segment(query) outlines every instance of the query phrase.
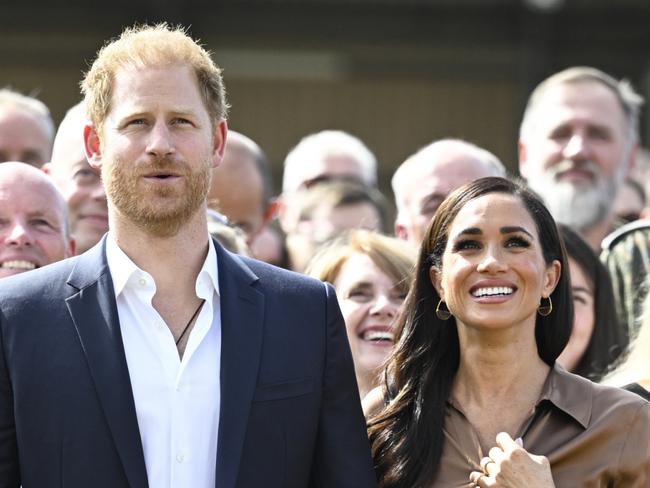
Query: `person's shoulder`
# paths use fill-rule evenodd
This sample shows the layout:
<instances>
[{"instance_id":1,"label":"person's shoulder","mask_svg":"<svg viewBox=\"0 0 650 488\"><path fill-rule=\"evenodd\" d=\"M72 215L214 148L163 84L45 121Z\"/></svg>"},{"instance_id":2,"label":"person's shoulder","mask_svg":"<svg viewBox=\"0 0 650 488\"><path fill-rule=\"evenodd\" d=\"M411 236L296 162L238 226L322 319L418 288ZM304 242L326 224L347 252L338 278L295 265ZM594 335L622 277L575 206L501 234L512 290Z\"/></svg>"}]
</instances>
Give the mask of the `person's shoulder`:
<instances>
[{"instance_id":1,"label":"person's shoulder","mask_svg":"<svg viewBox=\"0 0 650 488\"><path fill-rule=\"evenodd\" d=\"M276 287L289 288L295 291L315 290L323 291L324 287L323 282L311 277L275 266L268 263L244 256L237 255L234 257L241 260L260 280L265 285Z\"/></svg>"},{"instance_id":2,"label":"person's shoulder","mask_svg":"<svg viewBox=\"0 0 650 488\"><path fill-rule=\"evenodd\" d=\"M638 383L631 383L622 387L624 390L629 391L638 395L644 399L650 401L650 392Z\"/></svg>"},{"instance_id":3,"label":"person's shoulder","mask_svg":"<svg viewBox=\"0 0 650 488\"><path fill-rule=\"evenodd\" d=\"M605 419L613 413L628 412L643 407L647 408L650 404L638 395L614 386L599 384L581 376L571 373L556 365L554 369L554 383L563 398L562 403L572 409L581 404L578 409L583 412L586 407L586 415L590 419L589 423L597 422L601 419Z\"/></svg>"},{"instance_id":4,"label":"person's shoulder","mask_svg":"<svg viewBox=\"0 0 650 488\"><path fill-rule=\"evenodd\" d=\"M79 258L75 256L26 272L0 279L0 296L10 295L20 293L41 293L46 290L61 284L65 284Z\"/></svg>"},{"instance_id":5,"label":"person's shoulder","mask_svg":"<svg viewBox=\"0 0 650 488\"><path fill-rule=\"evenodd\" d=\"M636 394L622 388L590 382L590 381L583 378L580 379L587 381L592 385L596 397L600 399L604 399L614 404L628 404L637 405L648 404L648 401Z\"/></svg>"},{"instance_id":6,"label":"person's shoulder","mask_svg":"<svg viewBox=\"0 0 650 488\"><path fill-rule=\"evenodd\" d=\"M26 317L30 317L40 314L45 314L52 310L52 306L57 303L60 307L65 307L64 300L78 291L67 282L75 265L78 261L78 257L72 257L40 268L0 279L0 313L6 318L12 317L21 322Z\"/></svg>"},{"instance_id":7,"label":"person's shoulder","mask_svg":"<svg viewBox=\"0 0 650 488\"><path fill-rule=\"evenodd\" d=\"M619 418L636 419L644 424L650 426L650 402L638 395L634 393L618 387L594 383L581 377L580 380L589 383L593 392L592 413L594 420L599 417L609 417L613 415L621 416Z\"/></svg>"}]
</instances>

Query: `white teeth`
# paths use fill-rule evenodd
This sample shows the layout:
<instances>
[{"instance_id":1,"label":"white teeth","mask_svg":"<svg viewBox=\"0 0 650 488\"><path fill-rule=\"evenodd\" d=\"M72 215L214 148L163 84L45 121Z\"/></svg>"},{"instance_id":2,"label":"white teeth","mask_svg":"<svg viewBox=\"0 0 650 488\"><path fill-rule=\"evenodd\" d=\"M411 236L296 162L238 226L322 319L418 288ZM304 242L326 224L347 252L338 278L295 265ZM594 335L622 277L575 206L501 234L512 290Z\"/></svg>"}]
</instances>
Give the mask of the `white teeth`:
<instances>
[{"instance_id":1,"label":"white teeth","mask_svg":"<svg viewBox=\"0 0 650 488\"><path fill-rule=\"evenodd\" d=\"M495 296L504 295L509 295L513 293L515 289L508 287L486 287L484 288L479 288L473 291L472 294L475 297Z\"/></svg>"},{"instance_id":2,"label":"white teeth","mask_svg":"<svg viewBox=\"0 0 650 488\"><path fill-rule=\"evenodd\" d=\"M394 338L394 334L392 332L386 331L370 330L363 333L362 339L366 341L390 341L392 342Z\"/></svg>"},{"instance_id":3,"label":"white teeth","mask_svg":"<svg viewBox=\"0 0 650 488\"><path fill-rule=\"evenodd\" d=\"M35 264L27 261L21 260L15 260L11 261L6 261L0 266L3 268L20 269L31 270L36 268Z\"/></svg>"}]
</instances>

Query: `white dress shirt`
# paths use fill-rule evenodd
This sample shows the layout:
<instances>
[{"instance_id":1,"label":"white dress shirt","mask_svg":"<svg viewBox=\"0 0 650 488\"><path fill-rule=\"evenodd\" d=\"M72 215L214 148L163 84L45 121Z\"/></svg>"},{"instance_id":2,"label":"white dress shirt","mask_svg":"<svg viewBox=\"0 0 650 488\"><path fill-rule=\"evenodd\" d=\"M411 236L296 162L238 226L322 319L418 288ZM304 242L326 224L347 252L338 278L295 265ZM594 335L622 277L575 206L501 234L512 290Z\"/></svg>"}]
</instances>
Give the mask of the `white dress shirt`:
<instances>
[{"instance_id":1,"label":"white dress shirt","mask_svg":"<svg viewBox=\"0 0 650 488\"><path fill-rule=\"evenodd\" d=\"M211 239L206 259L196 281L196 295L205 302L189 335L185 351L181 360L171 331L151 303L156 291L156 285L151 275L137 267L119 247L109 231L106 248L107 259L114 286L120 325L131 383L150 488L215 488L215 478L220 399L221 322L216 253Z\"/></svg>"}]
</instances>

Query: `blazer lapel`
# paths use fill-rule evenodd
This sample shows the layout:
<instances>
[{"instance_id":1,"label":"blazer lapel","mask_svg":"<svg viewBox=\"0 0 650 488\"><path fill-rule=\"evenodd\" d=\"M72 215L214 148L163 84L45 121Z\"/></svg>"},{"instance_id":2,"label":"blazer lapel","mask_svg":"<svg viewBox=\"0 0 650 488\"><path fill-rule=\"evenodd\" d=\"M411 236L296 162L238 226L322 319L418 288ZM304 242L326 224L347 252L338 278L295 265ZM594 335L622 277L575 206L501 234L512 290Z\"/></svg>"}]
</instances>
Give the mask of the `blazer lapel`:
<instances>
[{"instance_id":1,"label":"blazer lapel","mask_svg":"<svg viewBox=\"0 0 650 488\"><path fill-rule=\"evenodd\" d=\"M105 237L101 242L80 257L68 280L69 284L80 291L65 300L80 339L97 392L129 483L132 488L144 488L148 486L145 463L129 375L123 345L112 281L105 256Z\"/></svg>"},{"instance_id":2,"label":"blazer lapel","mask_svg":"<svg viewBox=\"0 0 650 488\"><path fill-rule=\"evenodd\" d=\"M221 318L222 338L221 361L221 398L216 475L216 486L220 488L234 488L239 470L251 403L255 389L261 352L264 314L264 295L252 286L258 279L243 262L231 256L216 243L217 250L219 283L221 296Z\"/></svg>"}]
</instances>

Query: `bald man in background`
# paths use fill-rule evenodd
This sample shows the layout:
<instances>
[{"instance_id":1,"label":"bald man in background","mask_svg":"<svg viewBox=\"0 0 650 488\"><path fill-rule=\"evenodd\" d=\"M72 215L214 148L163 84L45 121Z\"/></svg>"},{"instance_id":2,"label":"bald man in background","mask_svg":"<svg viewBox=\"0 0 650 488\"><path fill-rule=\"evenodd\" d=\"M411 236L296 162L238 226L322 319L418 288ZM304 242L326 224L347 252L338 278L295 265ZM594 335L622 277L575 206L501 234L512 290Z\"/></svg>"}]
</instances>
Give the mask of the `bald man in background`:
<instances>
[{"instance_id":1,"label":"bald man in background","mask_svg":"<svg viewBox=\"0 0 650 488\"><path fill-rule=\"evenodd\" d=\"M405 160L398 168L391 179L397 211L395 226L395 233L397 237L419 246L431 219L439 206L449 193L468 182L484 177L493 176L505 177L506 169L499 159L492 153L471 143L457 139L441 139L426 146Z\"/></svg>"},{"instance_id":2,"label":"bald man in background","mask_svg":"<svg viewBox=\"0 0 650 488\"><path fill-rule=\"evenodd\" d=\"M106 196L99 172L89 165L84 152L83 131L86 120L83 104L80 103L69 109L59 127L54 142L51 162L43 167L44 171L50 174L55 184L63 195L68 207L71 231L77 243L77 249L79 253L85 252L98 242L108 229L108 213Z\"/></svg>"},{"instance_id":3,"label":"bald man in background","mask_svg":"<svg viewBox=\"0 0 650 488\"><path fill-rule=\"evenodd\" d=\"M69 235L66 205L60 193L47 176L41 171L25 163L17 162L7 162L0 165L0 241L0 279L9 276L45 266L75 254L75 240Z\"/></svg>"},{"instance_id":4,"label":"bald man in background","mask_svg":"<svg viewBox=\"0 0 650 488\"><path fill-rule=\"evenodd\" d=\"M223 159L220 165L213 169L211 187L208 196L208 204L210 208L219 212L227 217L231 223L240 227L245 233L250 247L259 235L266 230L267 224L275 213L276 205L272 196L272 180L268 160L258 144L248 137L233 130L229 130Z\"/></svg>"},{"instance_id":5,"label":"bald man in background","mask_svg":"<svg viewBox=\"0 0 650 488\"><path fill-rule=\"evenodd\" d=\"M0 162L19 161L32 165L39 168L50 159L54 134L54 125L49 110L45 104L35 98L23 95L7 88L0 89Z\"/></svg>"}]
</instances>

